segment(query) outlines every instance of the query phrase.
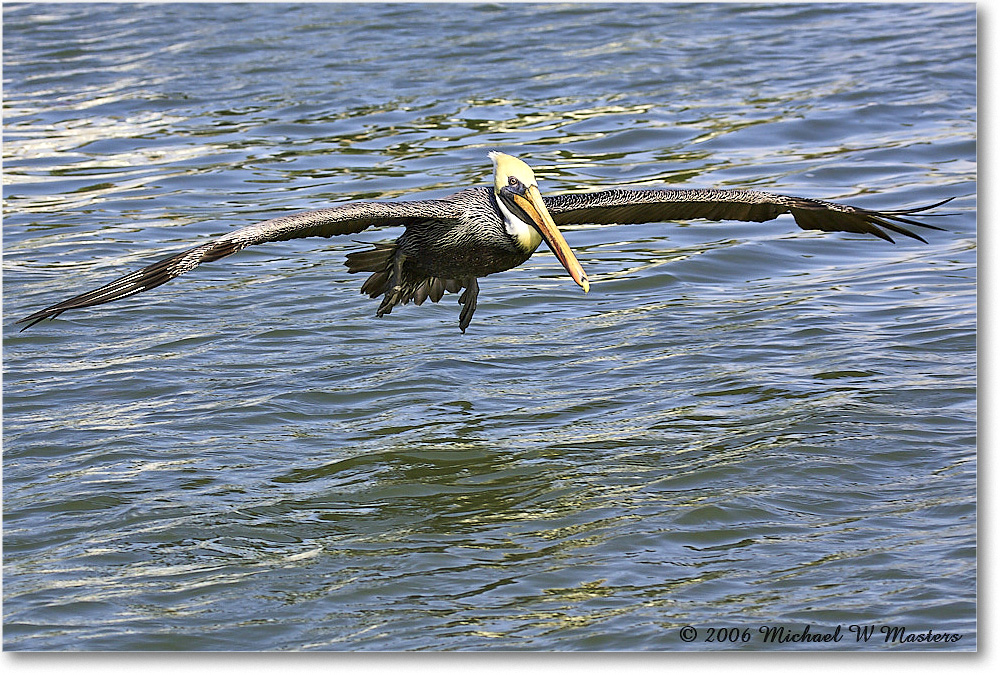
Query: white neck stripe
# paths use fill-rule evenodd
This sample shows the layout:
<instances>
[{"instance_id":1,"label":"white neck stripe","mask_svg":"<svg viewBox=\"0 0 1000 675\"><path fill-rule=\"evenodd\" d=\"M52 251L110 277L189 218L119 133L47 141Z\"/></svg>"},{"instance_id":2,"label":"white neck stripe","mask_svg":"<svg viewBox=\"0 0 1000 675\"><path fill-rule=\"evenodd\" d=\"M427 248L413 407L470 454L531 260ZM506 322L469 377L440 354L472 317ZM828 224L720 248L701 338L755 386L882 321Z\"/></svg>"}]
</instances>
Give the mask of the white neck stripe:
<instances>
[{"instance_id":1,"label":"white neck stripe","mask_svg":"<svg viewBox=\"0 0 1000 675\"><path fill-rule=\"evenodd\" d=\"M519 245L526 251L532 252L537 249L541 242L542 238L538 230L515 215L507 208L502 199L498 198L495 200L503 214L506 232L516 239Z\"/></svg>"}]
</instances>

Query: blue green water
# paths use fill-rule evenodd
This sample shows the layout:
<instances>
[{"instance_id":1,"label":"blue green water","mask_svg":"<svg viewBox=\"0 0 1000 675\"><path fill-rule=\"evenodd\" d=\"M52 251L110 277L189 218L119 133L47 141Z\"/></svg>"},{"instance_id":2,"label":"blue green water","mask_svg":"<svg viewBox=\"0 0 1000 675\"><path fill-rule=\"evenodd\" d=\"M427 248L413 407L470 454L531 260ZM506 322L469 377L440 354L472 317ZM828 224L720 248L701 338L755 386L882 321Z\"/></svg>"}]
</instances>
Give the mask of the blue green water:
<instances>
[{"instance_id":1,"label":"blue green water","mask_svg":"<svg viewBox=\"0 0 1000 675\"><path fill-rule=\"evenodd\" d=\"M3 5L3 315L4 648L8 650L699 650L716 649L967 650L976 648L976 14L972 4L878 5ZM697 222L565 229L593 285L584 296L545 247L522 267L484 279L474 324L461 335L455 296L382 317L342 264L346 253L398 235L394 230L266 245L206 266L143 296L61 317L21 333L13 320L216 234L285 213L360 199L423 198L490 181L489 149L517 154L533 166L544 194L617 186L748 187L890 210L956 197L922 243L800 231L787 217L761 224ZM962 636L957 642L857 641L851 624ZM765 643L760 628L802 629L844 633L839 643Z\"/></svg>"}]
</instances>

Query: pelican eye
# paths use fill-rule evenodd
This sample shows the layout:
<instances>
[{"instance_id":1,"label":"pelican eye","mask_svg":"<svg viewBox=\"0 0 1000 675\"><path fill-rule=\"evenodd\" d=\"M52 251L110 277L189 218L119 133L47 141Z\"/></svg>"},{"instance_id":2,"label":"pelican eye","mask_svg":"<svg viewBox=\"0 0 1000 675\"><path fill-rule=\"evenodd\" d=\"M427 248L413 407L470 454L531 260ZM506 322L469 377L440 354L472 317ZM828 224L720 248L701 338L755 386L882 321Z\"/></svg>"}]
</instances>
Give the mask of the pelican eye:
<instances>
[{"instance_id":1,"label":"pelican eye","mask_svg":"<svg viewBox=\"0 0 1000 675\"><path fill-rule=\"evenodd\" d=\"M510 176L508 180L508 184L513 187L515 187L519 185L520 181L514 176Z\"/></svg>"}]
</instances>

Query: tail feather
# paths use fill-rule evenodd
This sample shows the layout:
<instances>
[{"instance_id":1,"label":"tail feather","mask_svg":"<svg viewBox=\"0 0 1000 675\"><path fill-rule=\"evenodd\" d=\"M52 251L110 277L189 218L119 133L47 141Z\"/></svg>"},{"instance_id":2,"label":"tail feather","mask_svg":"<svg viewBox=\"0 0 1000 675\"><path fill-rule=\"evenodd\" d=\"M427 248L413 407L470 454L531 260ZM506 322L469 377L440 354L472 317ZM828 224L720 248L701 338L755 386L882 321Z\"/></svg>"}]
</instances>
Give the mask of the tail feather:
<instances>
[{"instance_id":1,"label":"tail feather","mask_svg":"<svg viewBox=\"0 0 1000 675\"><path fill-rule=\"evenodd\" d=\"M360 291L372 298L384 296L375 315L380 316L390 313L395 306L413 301L415 305L421 305L427 298L436 303L442 298L445 292L458 293L474 284L476 279L445 279L437 277L415 277L406 273L405 265L397 264L398 246L397 242L379 242L370 249L348 254L346 264L350 273L367 272L371 273L362 286ZM459 301L468 308L463 315L463 322L467 325L475 306L475 294L466 292Z\"/></svg>"},{"instance_id":2,"label":"tail feather","mask_svg":"<svg viewBox=\"0 0 1000 675\"><path fill-rule=\"evenodd\" d=\"M374 244L372 249L349 253L346 262L349 273L366 272L378 272L387 269L391 269L397 246L396 242L380 242Z\"/></svg>"}]
</instances>

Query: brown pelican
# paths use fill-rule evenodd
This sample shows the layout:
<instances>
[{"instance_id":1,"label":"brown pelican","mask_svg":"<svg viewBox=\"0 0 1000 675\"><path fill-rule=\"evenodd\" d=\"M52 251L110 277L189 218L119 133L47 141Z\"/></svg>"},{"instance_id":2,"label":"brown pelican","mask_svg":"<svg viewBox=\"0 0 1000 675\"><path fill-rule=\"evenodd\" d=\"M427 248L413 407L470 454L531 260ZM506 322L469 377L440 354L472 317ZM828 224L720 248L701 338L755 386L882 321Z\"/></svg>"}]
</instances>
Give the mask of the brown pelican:
<instances>
[{"instance_id":1,"label":"brown pelican","mask_svg":"<svg viewBox=\"0 0 1000 675\"><path fill-rule=\"evenodd\" d=\"M950 200L912 209L877 211L835 203L749 190L696 189L613 189L599 192L542 197L530 166L518 159L499 152L490 152L494 167L494 187L472 187L442 199L404 202L359 202L283 216L233 231L125 275L97 289L74 296L19 320L26 328L69 310L107 303L155 288L204 263L217 260L256 244L314 236L325 237L357 233L374 226L402 226L406 229L394 242L374 244L375 248L347 255L348 272L371 272L360 290L372 298L383 297L375 315L389 314L395 305L440 300L445 291L461 294L460 330L465 331L477 306L478 278L522 265L544 240L575 282L587 293L590 281L557 226L573 223L641 223L702 218L713 220L767 221L789 212L801 229L871 234L892 243L889 231L927 242L902 224L938 230L942 229L909 218Z\"/></svg>"}]
</instances>

